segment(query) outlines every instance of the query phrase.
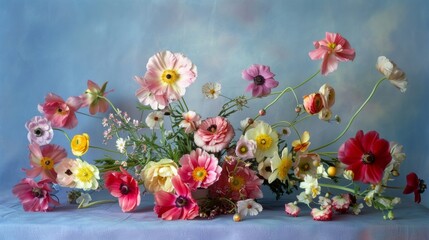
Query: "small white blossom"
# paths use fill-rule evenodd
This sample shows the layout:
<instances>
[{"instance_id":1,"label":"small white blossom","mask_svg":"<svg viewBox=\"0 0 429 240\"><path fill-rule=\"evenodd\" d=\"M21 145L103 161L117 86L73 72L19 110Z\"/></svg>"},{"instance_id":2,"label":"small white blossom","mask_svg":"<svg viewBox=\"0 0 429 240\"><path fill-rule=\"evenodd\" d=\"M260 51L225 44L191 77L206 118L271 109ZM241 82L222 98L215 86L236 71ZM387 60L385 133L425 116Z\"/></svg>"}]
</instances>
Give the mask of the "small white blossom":
<instances>
[{"instance_id":1,"label":"small white blossom","mask_svg":"<svg viewBox=\"0 0 429 240\"><path fill-rule=\"evenodd\" d=\"M318 184L318 180L310 175L305 175L304 180L305 181L300 183L300 188L306 189L305 190L305 194L310 195L314 198L320 194L321 188Z\"/></svg>"},{"instance_id":2,"label":"small white blossom","mask_svg":"<svg viewBox=\"0 0 429 240\"><path fill-rule=\"evenodd\" d=\"M159 111L153 111L155 112L151 112L147 117L145 121L146 125L151 129L156 129L161 128L159 127L163 125L163 122L164 116L163 112Z\"/></svg>"},{"instance_id":3,"label":"small white blossom","mask_svg":"<svg viewBox=\"0 0 429 240\"><path fill-rule=\"evenodd\" d=\"M259 215L257 214L263 210L263 209L262 205L256 202L252 199L245 199L247 200L242 200L237 202L237 212L243 217L248 215L253 216Z\"/></svg>"},{"instance_id":4,"label":"small white blossom","mask_svg":"<svg viewBox=\"0 0 429 240\"><path fill-rule=\"evenodd\" d=\"M126 140L125 140L122 138L118 138L116 142L116 146L119 152L121 153L125 153L126 144Z\"/></svg>"},{"instance_id":5,"label":"small white blossom","mask_svg":"<svg viewBox=\"0 0 429 240\"><path fill-rule=\"evenodd\" d=\"M214 99L218 98L221 93L221 84L217 83L213 83L209 82L209 83L204 84L202 88L202 91L206 98L210 99Z\"/></svg>"}]
</instances>

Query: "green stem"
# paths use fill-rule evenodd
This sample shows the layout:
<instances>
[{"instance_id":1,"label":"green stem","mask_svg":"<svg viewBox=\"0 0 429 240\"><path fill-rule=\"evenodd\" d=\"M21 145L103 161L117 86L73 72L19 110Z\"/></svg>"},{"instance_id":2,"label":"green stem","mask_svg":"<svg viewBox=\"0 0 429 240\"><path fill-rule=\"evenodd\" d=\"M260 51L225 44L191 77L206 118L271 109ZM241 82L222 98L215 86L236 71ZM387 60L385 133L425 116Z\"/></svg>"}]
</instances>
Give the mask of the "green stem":
<instances>
[{"instance_id":1,"label":"green stem","mask_svg":"<svg viewBox=\"0 0 429 240\"><path fill-rule=\"evenodd\" d=\"M321 183L317 184L321 187L324 187L336 189L345 191L355 194L356 192L354 190L343 186L335 185Z\"/></svg>"},{"instance_id":2,"label":"green stem","mask_svg":"<svg viewBox=\"0 0 429 240\"><path fill-rule=\"evenodd\" d=\"M63 133L68 140L70 143L71 141L71 140L67 133L63 130L62 129L54 128L52 129L58 131L59 131Z\"/></svg>"},{"instance_id":3,"label":"green stem","mask_svg":"<svg viewBox=\"0 0 429 240\"><path fill-rule=\"evenodd\" d=\"M354 114L349 121L346 127L345 128L335 139L328 143L317 148L311 150L308 152L313 152L324 148L333 144L339 140L348 130L355 119L362 110L373 96L379 86L386 78L384 77L380 79L379 79L377 83L375 85L367 99L364 102Z\"/></svg>"},{"instance_id":4,"label":"green stem","mask_svg":"<svg viewBox=\"0 0 429 240\"><path fill-rule=\"evenodd\" d=\"M89 203L85 205L83 205L84 200L79 204L78 209L86 208L90 207L94 205L108 203L113 203L118 201L116 200L99 200L101 201L96 201Z\"/></svg>"},{"instance_id":5,"label":"green stem","mask_svg":"<svg viewBox=\"0 0 429 240\"><path fill-rule=\"evenodd\" d=\"M115 153L120 154L120 152L104 148L95 146L89 146L89 148L91 148L105 151Z\"/></svg>"}]
</instances>

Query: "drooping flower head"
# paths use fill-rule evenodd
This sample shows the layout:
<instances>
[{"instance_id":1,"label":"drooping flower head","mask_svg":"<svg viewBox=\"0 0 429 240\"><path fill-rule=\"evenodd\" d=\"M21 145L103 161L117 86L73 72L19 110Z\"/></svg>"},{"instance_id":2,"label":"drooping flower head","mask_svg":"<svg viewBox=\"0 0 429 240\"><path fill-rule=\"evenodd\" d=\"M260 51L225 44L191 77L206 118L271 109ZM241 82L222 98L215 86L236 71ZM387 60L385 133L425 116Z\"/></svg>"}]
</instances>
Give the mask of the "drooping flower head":
<instances>
[{"instance_id":1,"label":"drooping flower head","mask_svg":"<svg viewBox=\"0 0 429 240\"><path fill-rule=\"evenodd\" d=\"M417 174L413 172L411 172L406 176L407 182L407 184L404 190L403 191L404 194L407 194L414 193L414 200L416 203L420 203L421 201L421 193L423 193L427 187L424 181L424 180L418 178Z\"/></svg>"},{"instance_id":2,"label":"drooping flower head","mask_svg":"<svg viewBox=\"0 0 429 240\"><path fill-rule=\"evenodd\" d=\"M72 171L77 163L74 159L64 158L60 163L54 166L54 168L57 174L56 182L61 186L65 187L74 188L76 185L75 179L76 177L75 175Z\"/></svg>"},{"instance_id":3,"label":"drooping flower head","mask_svg":"<svg viewBox=\"0 0 429 240\"><path fill-rule=\"evenodd\" d=\"M284 148L282 151L282 154L281 159L278 153L279 152L275 152L273 157L270 159L272 172L269 179L268 178L270 184L271 183L278 178L281 182L285 183L285 182L288 178L288 173L291 168L293 164L292 157L292 153L288 153L288 148Z\"/></svg>"},{"instance_id":4,"label":"drooping flower head","mask_svg":"<svg viewBox=\"0 0 429 240\"><path fill-rule=\"evenodd\" d=\"M364 183L378 184L382 179L384 170L390 162L392 158L390 152L389 143L386 139L379 138L379 134L375 131L371 131L366 134L361 130L356 133L355 138L351 138L341 145L338 152L339 161L347 165L347 170L352 170L354 175L354 180L363 182Z\"/></svg>"},{"instance_id":5,"label":"drooping flower head","mask_svg":"<svg viewBox=\"0 0 429 240\"><path fill-rule=\"evenodd\" d=\"M277 132L272 129L270 125L266 123L261 121L255 127L250 129L246 131L245 136L246 139L255 141L257 146L256 148L255 155L257 161L260 162L266 157L271 157L275 154L273 153L278 151L278 137Z\"/></svg>"},{"instance_id":6,"label":"drooping flower head","mask_svg":"<svg viewBox=\"0 0 429 240\"><path fill-rule=\"evenodd\" d=\"M263 97L268 95L271 93L271 89L278 86L279 82L274 79L275 74L270 71L270 67L265 65L253 64L247 69L242 71L242 78L246 80L250 81L250 83L246 89L246 91L252 91L252 97Z\"/></svg>"},{"instance_id":7,"label":"drooping flower head","mask_svg":"<svg viewBox=\"0 0 429 240\"><path fill-rule=\"evenodd\" d=\"M86 133L82 133L84 134L76 134L72 139L70 143L71 148L72 152L74 155L79 157L84 155L88 150L90 146L90 138L88 134Z\"/></svg>"},{"instance_id":8,"label":"drooping flower head","mask_svg":"<svg viewBox=\"0 0 429 240\"><path fill-rule=\"evenodd\" d=\"M406 75L395 63L384 56L379 56L381 57L378 57L376 66L377 70L385 76L390 82L392 84L402 92L405 92L407 88L407 83L408 83Z\"/></svg>"},{"instance_id":9,"label":"drooping flower head","mask_svg":"<svg viewBox=\"0 0 429 240\"><path fill-rule=\"evenodd\" d=\"M98 84L88 79L87 83L87 87L88 87L84 94L81 96L83 101L82 107L86 107L89 106L89 111L91 115L94 115L99 112L103 113L107 111L109 107L109 105L108 101L104 98L107 94L109 92L106 92L107 82L104 83L101 88Z\"/></svg>"},{"instance_id":10,"label":"drooping flower head","mask_svg":"<svg viewBox=\"0 0 429 240\"><path fill-rule=\"evenodd\" d=\"M198 147L197 149L192 151L190 154L186 154L181 157L180 162L181 167L179 168L178 173L184 183L188 185L191 190L194 190L198 188L206 188L213 184L214 182L218 180L222 169L218 164L218 160L213 154L209 154Z\"/></svg>"},{"instance_id":11,"label":"drooping flower head","mask_svg":"<svg viewBox=\"0 0 429 240\"><path fill-rule=\"evenodd\" d=\"M45 103L38 105L38 108L41 113L44 113L45 117L51 122L52 127L61 128L73 129L78 123L75 113L82 105L82 101L80 97L69 97L65 102L61 97L56 95L50 92L45 98Z\"/></svg>"},{"instance_id":12,"label":"drooping flower head","mask_svg":"<svg viewBox=\"0 0 429 240\"><path fill-rule=\"evenodd\" d=\"M349 42L338 33L332 33L326 32L326 36L325 39L313 42L315 49L309 53L310 59L315 60L322 59L321 72L322 75L326 75L336 70L338 66L338 61L342 62L354 60L355 56L355 50L350 46Z\"/></svg>"},{"instance_id":13,"label":"drooping flower head","mask_svg":"<svg viewBox=\"0 0 429 240\"><path fill-rule=\"evenodd\" d=\"M36 182L30 178L23 178L19 183L14 186L12 191L14 195L18 197L22 204L25 211L40 212L44 212L49 211L52 205L57 206L60 204L55 200L50 195L52 191L50 179L40 180L42 181Z\"/></svg>"},{"instance_id":14,"label":"drooping flower head","mask_svg":"<svg viewBox=\"0 0 429 240\"><path fill-rule=\"evenodd\" d=\"M210 99L214 99L218 98L221 93L221 84L217 83L214 83L211 82L204 84L202 88L202 91L206 98Z\"/></svg>"},{"instance_id":15,"label":"drooping flower head","mask_svg":"<svg viewBox=\"0 0 429 240\"><path fill-rule=\"evenodd\" d=\"M147 65L146 64L147 71L143 78L143 82L142 86L144 91L139 91L136 93L139 100L147 100L148 90L150 95L155 97L150 99L156 101L161 100L158 107L165 107L170 103L178 100L185 94L186 88L190 86L195 80L197 76L197 67L186 57L180 53L173 53L169 51L166 51L157 53L149 59ZM138 83L142 83L139 79Z\"/></svg>"},{"instance_id":16,"label":"drooping flower head","mask_svg":"<svg viewBox=\"0 0 429 240\"><path fill-rule=\"evenodd\" d=\"M182 114L182 116L183 120L180 122L179 126L185 129L185 133L192 133L196 131L200 125L201 123L200 117L196 112L192 111L188 111L188 112Z\"/></svg>"},{"instance_id":17,"label":"drooping flower head","mask_svg":"<svg viewBox=\"0 0 429 240\"><path fill-rule=\"evenodd\" d=\"M157 215L164 220L192 219L198 216L199 212L199 208L196 201L192 197L190 189L181 181L180 176L176 176L172 178L172 183L174 187L175 193L166 192L162 190L155 193L155 205L154 210Z\"/></svg>"},{"instance_id":18,"label":"drooping flower head","mask_svg":"<svg viewBox=\"0 0 429 240\"><path fill-rule=\"evenodd\" d=\"M234 130L232 126L227 119L219 116L211 118L209 118L203 121L194 135L194 140L196 145L200 147L206 151L215 153L220 151L226 148L229 144L235 134Z\"/></svg>"},{"instance_id":19,"label":"drooping flower head","mask_svg":"<svg viewBox=\"0 0 429 240\"><path fill-rule=\"evenodd\" d=\"M141 172L141 176L144 181L144 184L146 191L153 193L160 191L160 190L168 192L173 192L174 188L172 184L172 178L178 174L178 166L173 160L169 159L162 159L157 162L151 161L147 163Z\"/></svg>"},{"instance_id":20,"label":"drooping flower head","mask_svg":"<svg viewBox=\"0 0 429 240\"><path fill-rule=\"evenodd\" d=\"M25 124L25 126L28 131L27 137L30 143L35 143L39 145L44 145L49 144L52 139L54 135L53 128L52 130L51 124L47 118L39 116L35 116L29 121Z\"/></svg>"},{"instance_id":21,"label":"drooping flower head","mask_svg":"<svg viewBox=\"0 0 429 240\"><path fill-rule=\"evenodd\" d=\"M95 190L97 189L99 185L98 180L100 179L99 175L99 171L97 167L95 165L89 164L89 163L78 158L70 171L74 174L76 183L75 188L86 190Z\"/></svg>"},{"instance_id":22,"label":"drooping flower head","mask_svg":"<svg viewBox=\"0 0 429 240\"><path fill-rule=\"evenodd\" d=\"M67 155L65 149L58 145L53 144L49 144L42 146L40 146L35 143L29 145L30 153L29 157L30 161L31 169L25 170L27 177L33 178L39 176L41 173L42 180L49 179L51 182L56 183L57 174L54 168L54 164L55 165L63 160Z\"/></svg>"},{"instance_id":23,"label":"drooping flower head","mask_svg":"<svg viewBox=\"0 0 429 240\"><path fill-rule=\"evenodd\" d=\"M120 172L116 171L107 172L104 176L105 186L108 190L112 196L118 198L119 204L123 212L129 212L134 210L140 203L141 198L140 191L138 183L127 171L120 167Z\"/></svg>"}]
</instances>

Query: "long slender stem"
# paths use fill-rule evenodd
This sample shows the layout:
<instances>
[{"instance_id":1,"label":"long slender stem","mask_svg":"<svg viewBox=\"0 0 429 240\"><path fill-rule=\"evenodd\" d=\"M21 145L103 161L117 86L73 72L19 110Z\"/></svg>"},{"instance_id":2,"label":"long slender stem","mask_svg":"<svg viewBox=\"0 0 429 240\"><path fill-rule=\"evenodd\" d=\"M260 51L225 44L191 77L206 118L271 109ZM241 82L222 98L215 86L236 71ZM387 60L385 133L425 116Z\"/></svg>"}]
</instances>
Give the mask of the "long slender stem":
<instances>
[{"instance_id":1,"label":"long slender stem","mask_svg":"<svg viewBox=\"0 0 429 240\"><path fill-rule=\"evenodd\" d=\"M53 128L53 130L56 130L62 132L68 140L69 141L71 142L71 140L67 133L63 130L58 128Z\"/></svg>"},{"instance_id":2,"label":"long slender stem","mask_svg":"<svg viewBox=\"0 0 429 240\"><path fill-rule=\"evenodd\" d=\"M93 147L92 145L88 147L91 148L105 151L119 154L121 152L117 151L116 151L100 147L94 146Z\"/></svg>"},{"instance_id":3,"label":"long slender stem","mask_svg":"<svg viewBox=\"0 0 429 240\"><path fill-rule=\"evenodd\" d=\"M311 150L308 152L313 152L324 148L333 144L339 140L348 130L355 119L362 110L370 100L373 96L379 86L386 78L384 77L380 79L379 79L372 90L369 96L368 97L354 114L349 121L347 125L343 131L333 140L332 141L317 148Z\"/></svg>"},{"instance_id":4,"label":"long slender stem","mask_svg":"<svg viewBox=\"0 0 429 240\"><path fill-rule=\"evenodd\" d=\"M345 191L352 193L356 193L355 192L354 190L343 186L335 185L321 183L317 184L321 187L325 187L330 188L337 189Z\"/></svg>"},{"instance_id":5,"label":"long slender stem","mask_svg":"<svg viewBox=\"0 0 429 240\"><path fill-rule=\"evenodd\" d=\"M108 203L113 203L118 201L116 200L99 200L101 201L96 201L89 203L85 205L81 204L84 202L80 202L82 203L78 206L78 210L79 209L90 207L94 205Z\"/></svg>"}]
</instances>

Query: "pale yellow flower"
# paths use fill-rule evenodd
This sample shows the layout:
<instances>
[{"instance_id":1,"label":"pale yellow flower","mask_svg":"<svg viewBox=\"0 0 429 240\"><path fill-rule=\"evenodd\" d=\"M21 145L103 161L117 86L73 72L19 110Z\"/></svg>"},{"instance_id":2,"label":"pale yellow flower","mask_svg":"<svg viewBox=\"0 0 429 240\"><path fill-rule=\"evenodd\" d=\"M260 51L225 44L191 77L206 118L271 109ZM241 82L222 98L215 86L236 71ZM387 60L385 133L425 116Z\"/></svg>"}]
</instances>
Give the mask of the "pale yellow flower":
<instances>
[{"instance_id":1,"label":"pale yellow flower","mask_svg":"<svg viewBox=\"0 0 429 240\"><path fill-rule=\"evenodd\" d=\"M274 153L278 151L278 136L277 132L272 129L270 125L266 123L261 121L253 128L252 128L245 133L245 138L249 140L254 140L257 145L255 155L257 162L263 161L265 157L273 157Z\"/></svg>"},{"instance_id":2,"label":"pale yellow flower","mask_svg":"<svg viewBox=\"0 0 429 240\"><path fill-rule=\"evenodd\" d=\"M295 152L302 151L300 152L305 152L308 148L311 143L310 141L309 143L310 137L310 135L308 131L304 131L300 138L301 139L295 140L292 142L292 146Z\"/></svg>"},{"instance_id":3,"label":"pale yellow flower","mask_svg":"<svg viewBox=\"0 0 429 240\"><path fill-rule=\"evenodd\" d=\"M98 188L99 184L97 180L98 180L100 179L99 175L99 171L97 167L79 159L76 159L76 164L74 164L73 168L72 166L71 173L72 171L75 177L75 184L76 182L75 188L86 190L94 190Z\"/></svg>"},{"instance_id":4,"label":"pale yellow flower","mask_svg":"<svg viewBox=\"0 0 429 240\"><path fill-rule=\"evenodd\" d=\"M143 179L145 188L148 192L154 193L161 190L168 192L173 192L174 188L172 184L172 178L178 174L178 166L173 160L169 159L162 159L157 162L152 161L148 162L141 172L141 178Z\"/></svg>"},{"instance_id":5,"label":"pale yellow flower","mask_svg":"<svg viewBox=\"0 0 429 240\"><path fill-rule=\"evenodd\" d=\"M282 152L282 154L281 159L277 151L271 159L271 163L272 173L269 179L269 183L271 183L277 179L278 179L284 183L288 178L288 174L293 164L292 157L292 153L288 153L288 148L284 148Z\"/></svg>"},{"instance_id":6,"label":"pale yellow flower","mask_svg":"<svg viewBox=\"0 0 429 240\"><path fill-rule=\"evenodd\" d=\"M86 133L82 133L84 134L78 134L73 137L70 144L72 152L74 155L79 157L83 155L88 151L90 144L89 142L90 138L88 134Z\"/></svg>"}]
</instances>

